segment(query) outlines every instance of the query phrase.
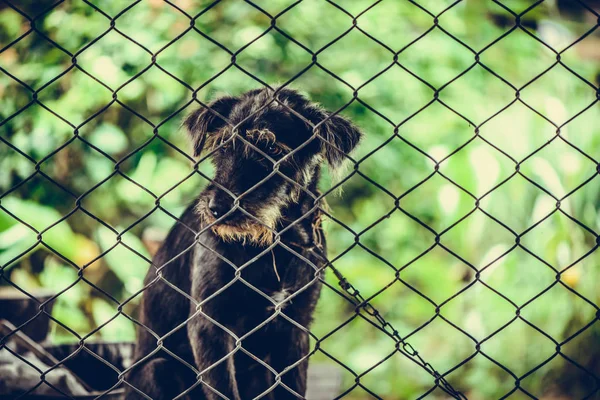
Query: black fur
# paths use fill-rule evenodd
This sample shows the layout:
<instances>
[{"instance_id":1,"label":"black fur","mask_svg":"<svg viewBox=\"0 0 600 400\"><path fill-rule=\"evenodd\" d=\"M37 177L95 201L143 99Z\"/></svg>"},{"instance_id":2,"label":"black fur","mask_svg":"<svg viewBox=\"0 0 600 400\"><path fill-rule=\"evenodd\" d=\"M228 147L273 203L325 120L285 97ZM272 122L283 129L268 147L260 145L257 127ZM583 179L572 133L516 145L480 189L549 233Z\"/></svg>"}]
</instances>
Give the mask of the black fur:
<instances>
[{"instance_id":1,"label":"black fur","mask_svg":"<svg viewBox=\"0 0 600 400\"><path fill-rule=\"evenodd\" d=\"M329 114L293 90L284 89L276 97L282 103L272 102L272 91L254 90L239 97L224 97L191 114L184 123L192 138L195 156L211 151L216 173L214 179L187 210L173 228L156 256L145 283L156 281L158 268L166 282L158 280L143 292L140 321L160 337L167 336L162 343L165 348L157 351L157 338L143 328L139 328L135 360L139 361L127 376L127 382L154 399L170 399L196 385L186 396L195 399L221 399L215 390L228 399L251 399L268 390L275 383L274 374L253 358L259 358L279 374L292 365L282 376L282 383L298 394L298 397L279 385L264 398L275 399L301 398L305 396L308 361L301 361L309 352L309 336L305 328L309 327L320 290L319 272L314 269L324 267L325 243L314 209L322 157L333 167L338 166L359 141L360 133L348 120ZM215 227L226 226L236 230L270 223L255 220L240 209L258 218L270 210L272 229L282 232L281 241L307 259L308 263L278 244L272 251L264 252L268 244L249 240L231 240L223 237ZM302 186L303 190L276 174L269 177L273 169L273 161L281 160L294 148L296 153L281 162L279 171ZM273 296L292 323L280 315L266 322L277 311L269 296ZM180 359L204 373L199 384L193 371L175 358ZM236 278L236 269L247 264L238 275L245 281L264 293L267 298ZM200 313L192 302L170 285L174 286L202 304ZM136 390L127 389L127 399L144 398ZM267 158L250 146L248 142L265 151ZM314 125L324 141L313 134ZM237 343L229 332L242 339ZM318 244L316 253L308 250Z\"/></svg>"}]
</instances>

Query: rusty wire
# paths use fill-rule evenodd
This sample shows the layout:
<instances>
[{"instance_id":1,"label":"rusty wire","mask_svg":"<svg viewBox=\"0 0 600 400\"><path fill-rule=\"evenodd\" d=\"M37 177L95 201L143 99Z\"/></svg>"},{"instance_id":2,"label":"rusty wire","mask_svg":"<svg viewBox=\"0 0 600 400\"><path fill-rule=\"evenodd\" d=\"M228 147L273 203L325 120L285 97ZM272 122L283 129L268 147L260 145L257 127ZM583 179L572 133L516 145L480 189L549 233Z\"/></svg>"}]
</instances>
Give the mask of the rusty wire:
<instances>
[{"instance_id":1,"label":"rusty wire","mask_svg":"<svg viewBox=\"0 0 600 400\"><path fill-rule=\"evenodd\" d=\"M88 0L81 0L106 19L109 25L108 29L73 54L39 29L36 23L65 0L57 1L35 15L27 15L14 0L1 0L30 23L30 28L0 50L0 54L34 32L72 59L70 66L36 90L2 67L0 71L31 93L31 101L0 122L0 128L33 105L38 105L68 125L74 133L70 139L40 160L36 160L0 135L0 141L32 164L35 170L33 174L0 195L0 210L28 228L37 235L37 240L32 246L0 267L0 278L39 304L38 314L17 328L21 330L42 313L79 339L79 349L46 371L40 370L7 346L7 341L16 331L0 340L0 349L5 349L40 373L40 382L20 397L26 396L44 383L51 385L44 377L81 351L89 352L119 374L119 381L100 397L127 383L126 374L131 368L121 370L87 349L85 341L121 314L142 329L149 329L123 311L124 306L158 280L162 280L196 306L196 313L168 334L161 337L151 332L157 340L156 352L163 350L189 367L198 377L197 382L180 395L184 396L198 385L208 385L202 379L203 372L186 363L162 344L165 339L184 326L190 319L202 315L235 338L235 347L227 357L241 350L275 375L275 384L259 397L266 395L277 385L286 387L281 380L282 374L243 348L243 340L277 316L281 316L316 340L316 347L295 365L320 351L354 375L355 383L336 398L342 398L358 386L376 398L381 397L361 384L360 378L398 352L432 375L432 387L418 398L424 398L438 388L454 399L466 399L465 395L451 385L446 377L479 354L509 374L515 381L514 388L501 398L507 398L517 391L530 398L537 398L519 383L559 355L594 380L596 388L584 398L593 398L600 389L600 377L560 351L563 346L600 319L600 308L561 280L561 274L597 249L600 244L600 236L592 229L570 215L560 206L562 202L600 173L600 164L591 156L560 135L564 126L600 101L600 89L562 62L562 54L598 29L599 21L590 30L559 52L523 25L522 17L545 1L537 0L518 14L498 0L490 0L512 15L514 24L507 31L478 52L445 29L439 22L439 17L463 1L457 0L435 15L414 0L406 0L432 18L431 28L398 51L393 50L361 28L359 18L383 0L376 1L355 16L334 0L324 0L348 16L352 26L316 51L310 50L278 26L278 19L303 1L297 0L274 16L250 0L244 1L270 19L270 26L261 34L234 52L195 26L195 21L222 0L216 0L195 15L191 15L171 1L164 0L171 8L189 19L190 26L154 53L117 28L117 20L142 1L134 1L113 17ZM235 68L264 87L272 89L272 101L277 101L277 93L315 66L353 91L352 99L332 114L337 115L355 101L393 125L393 136L358 161L346 156L354 167L351 173L318 197L312 195L316 206L292 225L316 211L338 224L354 236L354 244L318 269L293 248L280 241L281 232L274 232L275 241L251 261L238 267L216 252L217 256L236 270L235 279L209 297L199 302L166 280L160 272L170 264L156 265L122 240L122 236L152 212L160 210L179 223L184 223L161 205L161 199L195 174L211 180L197 168L210 154L195 160L157 133L159 128L194 103L202 107L208 106L198 98L198 92L230 68ZM356 314L321 339L284 314L281 306L241 277L242 270L259 257L276 247L281 246L313 267L316 273L309 285L318 280L352 304ZM526 102L520 95L520 91L559 65L597 92L597 98L587 107L559 126ZM598 165L596 174L562 197L558 197L536 182L521 171L521 164L554 141L562 141L580 154ZM473 54L473 63L460 74L436 88L400 63L397 57L433 30L439 30ZM479 135L481 127L515 103L520 103L554 126L556 135L520 161ZM479 206L481 201L517 174L557 201L555 210L519 234ZM433 96L428 103L400 123L394 124L359 97L360 89L395 65L399 67L430 88ZM512 101L480 124L475 123L440 99L439 93L476 66L480 66L512 89L516 95ZM417 114L437 102L473 127L472 137L441 160L436 160L398 134L399 128ZM583 256L562 270L558 270L524 246L520 239L555 213L562 214L596 237L596 245ZM381 185L360 171L360 165L394 138L398 138L434 162L434 169L432 173L399 196L394 196ZM440 165L475 139L479 139L514 162L514 172L483 195L476 196L441 172ZM320 343L356 318L361 318L396 341L395 351L359 376L321 348ZM556 285L561 285L596 309L596 318L560 343L521 315L520 310ZM514 306L515 316L495 332L479 341L440 313L441 307L477 283L481 284ZM516 248L520 248L551 269L556 274L554 282L523 305L518 305L481 279L481 273ZM481 54L514 31L523 32L555 54L556 62L520 87L513 85L481 61ZM275 89L236 62L239 54L270 31L276 31L311 55L313 61ZM395 207L361 232L355 232L320 205L320 201L355 175L360 176L373 185L393 197ZM441 237L477 210L514 235L514 245L488 264L479 269L442 244ZM158 55L190 31L195 32L230 55L230 64L197 88L192 87L156 62ZM472 269L475 279L458 292L439 304L430 299L401 278L401 272L436 247L440 247ZM400 211L434 235L434 243L410 262L398 268L360 242L361 236L396 211ZM319 55L354 30L359 32L388 51L391 59L390 65L357 88L318 62ZM112 88L80 65L76 58L112 30L151 56L151 63L117 88ZM104 256L118 245L122 245L157 269L157 278L133 295L121 302L85 278L84 272L87 267ZM520 377L482 350L481 345L516 320L521 320L553 342L556 348L556 353ZM437 174L474 200L472 210L439 233L401 207L401 200ZM78 271L78 279L47 301L40 302L5 276L4 270L21 259L39 244ZM75 68L112 92L112 100L77 126L40 101L37 94ZM83 199L109 179L117 175L154 197L155 207L121 232L117 231L82 205ZM119 99L119 92L153 66L183 85L191 94L189 101L156 125ZM202 304L217 296L236 281L240 281L275 305L275 314L241 338L202 312ZM194 163L194 170L159 197L120 170L121 165L156 138ZM58 186L73 198L75 206L70 212L44 229L38 230L12 213L2 205L1 200L38 175ZM118 161L80 135L80 129L116 103L152 127L153 136ZM79 139L114 164L114 172L79 196L75 194L41 170L41 165L71 143ZM84 265L78 265L54 249L44 241L44 233L77 212L82 212L107 228L116 235L116 243ZM82 337L46 311L45 306L81 281L92 286L110 299L117 306L117 315ZM440 373L408 343L411 337L438 317L473 341L475 352L448 370ZM374 298L398 281L435 306L435 315L418 328L403 337L371 303ZM366 299L332 264L356 246L360 247L395 270L395 280ZM250 143L245 143L273 162L273 172L256 185L276 174L305 190L279 171L280 161L273 160ZM339 281L340 289L322 279L318 273L330 267ZM600 15L582 0L573 0L595 16L600 21ZM236 207L260 224L256 218L239 207L239 196L235 197ZM314 126L314 137L325 140L316 133L318 126ZM203 232L193 232L197 237ZM66 397L70 396L55 388Z\"/></svg>"}]
</instances>

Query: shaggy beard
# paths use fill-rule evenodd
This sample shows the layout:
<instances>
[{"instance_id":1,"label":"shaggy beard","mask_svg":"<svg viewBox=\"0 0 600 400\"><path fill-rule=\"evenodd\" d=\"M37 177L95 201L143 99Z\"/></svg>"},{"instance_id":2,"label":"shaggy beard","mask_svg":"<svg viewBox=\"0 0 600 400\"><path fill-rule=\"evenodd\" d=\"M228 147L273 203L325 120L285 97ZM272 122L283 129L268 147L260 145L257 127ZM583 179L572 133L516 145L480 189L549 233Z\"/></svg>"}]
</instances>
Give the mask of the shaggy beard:
<instances>
[{"instance_id":1,"label":"shaggy beard","mask_svg":"<svg viewBox=\"0 0 600 400\"><path fill-rule=\"evenodd\" d=\"M262 217L257 216L257 218L262 224L257 221L251 219L239 224L232 225L221 223L211 226L211 231L222 239L227 242L241 242L242 245L249 243L261 246L267 246L273 243L274 237L273 229L280 214L279 209L267 209L262 212ZM208 200L202 197L196 206L196 211L207 225L214 223L217 219L211 214L208 208Z\"/></svg>"}]
</instances>

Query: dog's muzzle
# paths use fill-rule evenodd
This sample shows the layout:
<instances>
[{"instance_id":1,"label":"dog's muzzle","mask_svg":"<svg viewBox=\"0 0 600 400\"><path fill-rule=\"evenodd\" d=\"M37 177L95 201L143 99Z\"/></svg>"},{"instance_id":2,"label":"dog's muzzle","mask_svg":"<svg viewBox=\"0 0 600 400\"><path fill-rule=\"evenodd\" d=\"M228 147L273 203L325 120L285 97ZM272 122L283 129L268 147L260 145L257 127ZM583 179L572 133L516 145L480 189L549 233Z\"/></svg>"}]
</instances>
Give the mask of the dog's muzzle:
<instances>
[{"instance_id":1,"label":"dog's muzzle","mask_svg":"<svg viewBox=\"0 0 600 400\"><path fill-rule=\"evenodd\" d=\"M215 218L219 218L223 216L233 208L233 203L232 199L228 196L222 196L218 197L214 195L208 202L208 207L209 211Z\"/></svg>"},{"instance_id":2,"label":"dog's muzzle","mask_svg":"<svg viewBox=\"0 0 600 400\"><path fill-rule=\"evenodd\" d=\"M276 220L265 213L261 216L256 216L256 219L246 215L242 212L238 210L234 210L227 214L233 207L233 201L229 204L224 204L227 202L214 201L214 197L210 199L206 198L201 198L196 207L196 212L200 215L206 226L210 226L211 230L218 236L225 241L230 242L252 243L258 245L265 246L273 243L274 232L274 228Z\"/></svg>"}]
</instances>

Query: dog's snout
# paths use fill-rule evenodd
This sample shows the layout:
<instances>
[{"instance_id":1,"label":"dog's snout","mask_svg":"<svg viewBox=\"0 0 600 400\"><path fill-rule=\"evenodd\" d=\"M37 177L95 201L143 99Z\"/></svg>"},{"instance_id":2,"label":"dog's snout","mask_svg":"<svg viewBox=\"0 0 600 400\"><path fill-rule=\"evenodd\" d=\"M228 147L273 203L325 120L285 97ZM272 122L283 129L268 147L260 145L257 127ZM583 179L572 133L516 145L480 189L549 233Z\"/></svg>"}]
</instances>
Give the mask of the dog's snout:
<instances>
[{"instance_id":1,"label":"dog's snout","mask_svg":"<svg viewBox=\"0 0 600 400\"><path fill-rule=\"evenodd\" d=\"M209 202L208 207L213 216L217 218L221 217L225 214L231 209L233 201L229 196L225 195L226 196L213 196Z\"/></svg>"}]
</instances>

